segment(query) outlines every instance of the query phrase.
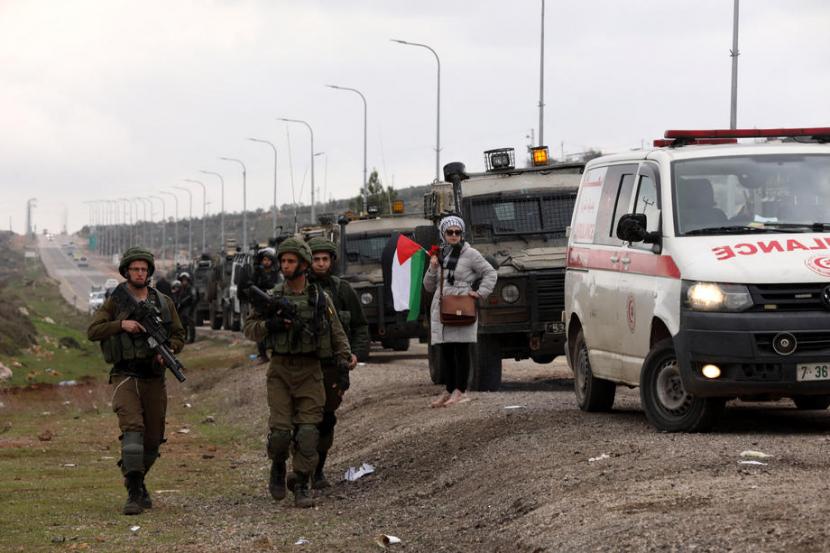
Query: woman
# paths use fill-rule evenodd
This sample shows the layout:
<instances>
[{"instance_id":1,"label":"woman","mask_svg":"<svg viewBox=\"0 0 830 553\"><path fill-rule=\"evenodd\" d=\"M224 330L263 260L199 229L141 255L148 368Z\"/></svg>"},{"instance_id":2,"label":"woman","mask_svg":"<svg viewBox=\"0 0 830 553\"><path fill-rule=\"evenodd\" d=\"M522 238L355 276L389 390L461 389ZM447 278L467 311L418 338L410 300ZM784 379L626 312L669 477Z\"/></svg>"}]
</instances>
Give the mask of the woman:
<instances>
[{"instance_id":1,"label":"woman","mask_svg":"<svg viewBox=\"0 0 830 553\"><path fill-rule=\"evenodd\" d=\"M494 289L497 279L496 271L479 252L464 241L464 220L457 216L451 215L440 219L439 226L442 243L439 256L433 255L423 281L425 289L429 292L435 292L431 306L431 345L438 347L440 364L447 389L430 405L434 407L449 406L466 400L465 396L471 363L471 345L477 341L477 322L467 326L444 326L440 320L441 277L443 280L443 295L467 295L484 300ZM480 279L478 290L473 290L472 284Z\"/></svg>"}]
</instances>

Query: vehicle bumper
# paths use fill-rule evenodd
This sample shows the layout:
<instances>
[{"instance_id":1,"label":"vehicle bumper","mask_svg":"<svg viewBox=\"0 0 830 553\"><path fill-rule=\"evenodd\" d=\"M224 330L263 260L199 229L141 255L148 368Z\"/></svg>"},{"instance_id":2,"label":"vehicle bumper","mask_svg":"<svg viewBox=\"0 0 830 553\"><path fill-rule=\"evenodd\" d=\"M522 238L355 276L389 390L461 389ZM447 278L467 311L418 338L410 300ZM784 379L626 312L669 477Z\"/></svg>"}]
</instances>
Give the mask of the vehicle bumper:
<instances>
[{"instance_id":1,"label":"vehicle bumper","mask_svg":"<svg viewBox=\"0 0 830 553\"><path fill-rule=\"evenodd\" d=\"M681 314L680 331L673 338L684 385L687 391L699 397L777 396L830 394L830 380L799 382L796 375L798 364L830 363L830 313L814 312L799 312L703 313L684 310ZM784 332L792 334L800 344L791 355L781 355L772 350L771 343L775 335ZM703 376L701 370L704 365L710 363L716 365L723 371L718 379L709 379Z\"/></svg>"}]
</instances>

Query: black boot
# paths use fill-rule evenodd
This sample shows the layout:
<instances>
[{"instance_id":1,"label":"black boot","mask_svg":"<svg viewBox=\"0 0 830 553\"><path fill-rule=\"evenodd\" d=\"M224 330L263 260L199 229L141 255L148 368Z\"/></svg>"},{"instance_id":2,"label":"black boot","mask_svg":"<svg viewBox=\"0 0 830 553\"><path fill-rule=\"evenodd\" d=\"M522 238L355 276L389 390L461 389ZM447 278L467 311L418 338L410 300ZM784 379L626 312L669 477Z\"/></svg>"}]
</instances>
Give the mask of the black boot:
<instances>
[{"instance_id":1,"label":"black boot","mask_svg":"<svg viewBox=\"0 0 830 553\"><path fill-rule=\"evenodd\" d=\"M294 472L296 482L293 488L293 492L295 496L294 505L299 508L306 508L313 507L314 503L309 486L309 475L305 473Z\"/></svg>"},{"instance_id":2,"label":"black boot","mask_svg":"<svg viewBox=\"0 0 830 553\"><path fill-rule=\"evenodd\" d=\"M320 452L317 466L314 473L313 479L312 488L316 490L324 489L330 487L330 484L327 480L323 471L327 456L327 452Z\"/></svg>"},{"instance_id":3,"label":"black boot","mask_svg":"<svg viewBox=\"0 0 830 553\"><path fill-rule=\"evenodd\" d=\"M274 460L271 465L269 484L269 492L274 499L278 501L284 499L286 495L286 466L284 461L281 462Z\"/></svg>"},{"instance_id":4,"label":"black boot","mask_svg":"<svg viewBox=\"0 0 830 553\"><path fill-rule=\"evenodd\" d=\"M144 510L142 503L143 473L135 472L131 472L126 475L125 479L125 483L128 493L128 498L122 511L124 515L136 515L141 514Z\"/></svg>"},{"instance_id":5,"label":"black boot","mask_svg":"<svg viewBox=\"0 0 830 553\"><path fill-rule=\"evenodd\" d=\"M151 498L149 494L145 485L144 481L142 479L141 488L141 496L140 503L143 509L151 509L153 506Z\"/></svg>"}]
</instances>

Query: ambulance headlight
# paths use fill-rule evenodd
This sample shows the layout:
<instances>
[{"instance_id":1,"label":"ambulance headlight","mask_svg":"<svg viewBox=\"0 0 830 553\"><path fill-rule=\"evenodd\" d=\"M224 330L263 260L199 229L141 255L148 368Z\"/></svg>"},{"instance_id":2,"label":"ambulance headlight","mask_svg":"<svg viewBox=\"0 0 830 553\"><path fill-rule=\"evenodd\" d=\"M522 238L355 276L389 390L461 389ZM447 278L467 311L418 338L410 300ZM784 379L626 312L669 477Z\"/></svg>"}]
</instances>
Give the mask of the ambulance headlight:
<instances>
[{"instance_id":1,"label":"ambulance headlight","mask_svg":"<svg viewBox=\"0 0 830 553\"><path fill-rule=\"evenodd\" d=\"M703 282L688 283L685 297L687 307L696 311L735 312L744 311L753 305L752 297L746 286L735 284L723 284Z\"/></svg>"},{"instance_id":2,"label":"ambulance headlight","mask_svg":"<svg viewBox=\"0 0 830 553\"><path fill-rule=\"evenodd\" d=\"M369 292L365 292L360 295L360 300L363 305L368 305L372 303L374 299L374 297L372 293Z\"/></svg>"},{"instance_id":3,"label":"ambulance headlight","mask_svg":"<svg viewBox=\"0 0 830 553\"><path fill-rule=\"evenodd\" d=\"M502 287L500 295L503 301L510 304L514 303L518 300L520 296L520 292L518 287L514 284L507 284Z\"/></svg>"}]
</instances>

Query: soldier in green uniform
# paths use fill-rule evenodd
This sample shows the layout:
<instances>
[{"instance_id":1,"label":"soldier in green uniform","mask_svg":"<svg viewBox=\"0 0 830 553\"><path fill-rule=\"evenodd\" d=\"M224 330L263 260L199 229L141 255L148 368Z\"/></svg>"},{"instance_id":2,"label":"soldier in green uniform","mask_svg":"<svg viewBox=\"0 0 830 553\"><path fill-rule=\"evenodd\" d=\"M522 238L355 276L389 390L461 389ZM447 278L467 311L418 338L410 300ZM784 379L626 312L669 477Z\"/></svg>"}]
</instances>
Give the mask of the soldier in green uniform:
<instances>
[{"instance_id":1,"label":"soldier in green uniform","mask_svg":"<svg viewBox=\"0 0 830 553\"><path fill-rule=\"evenodd\" d=\"M258 310L246 320L244 331L246 337L255 341L266 340L266 345L273 352L267 375L267 396L270 413L267 452L272 463L268 490L276 501L286 496L286 462L293 445L293 473L288 485L294 493L296 507L312 507L313 503L309 487L310 476L317 466L319 433L317 426L322 421L325 397L320 359L334 358L349 368L354 365L348 342L331 300L320 286L307 281L306 274L311 264L311 251L304 241L291 237L280 244L277 256L285 280L270 290L279 311Z\"/></svg>"},{"instance_id":2,"label":"soldier in green uniform","mask_svg":"<svg viewBox=\"0 0 830 553\"><path fill-rule=\"evenodd\" d=\"M165 383L165 367L162 360L149 346L140 323L131 319L135 302L148 301L158 309L169 337L168 346L175 354L183 348L185 333L171 298L147 285L155 270L153 253L141 248L130 248L123 255L118 271L127 280L117 286L107 300L96 312L88 329L88 339L99 342L106 361L112 364L109 380L113 387L112 408L117 415L121 433L121 458L119 462L128 492L128 498L123 510L124 515L136 515L153 506L145 485L145 477L159 455L159 447L164 441L164 434L167 399Z\"/></svg>"},{"instance_id":3,"label":"soldier in green uniform","mask_svg":"<svg viewBox=\"0 0 830 553\"><path fill-rule=\"evenodd\" d=\"M316 237L309 240L308 244L312 252L312 266L311 281L321 285L332 299L339 318L348 338L353 354L363 359L368 358L369 342L369 330L367 321L356 293L349 283L332 274L332 266L336 259L337 247L333 242L321 237ZM337 421L336 412L349 385L349 374L340 369L335 359L321 359L326 395L326 403L322 421L318 427L320 436L318 449L319 459L314 475L312 487L319 490L330 486L323 471L327 455L333 443L335 426Z\"/></svg>"}]
</instances>

